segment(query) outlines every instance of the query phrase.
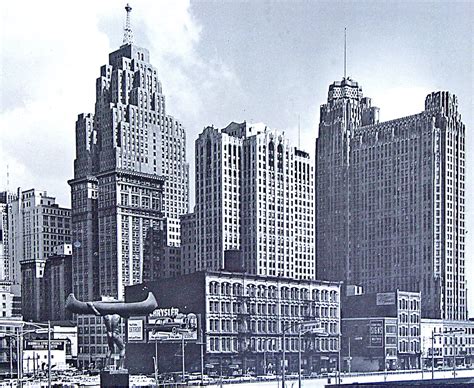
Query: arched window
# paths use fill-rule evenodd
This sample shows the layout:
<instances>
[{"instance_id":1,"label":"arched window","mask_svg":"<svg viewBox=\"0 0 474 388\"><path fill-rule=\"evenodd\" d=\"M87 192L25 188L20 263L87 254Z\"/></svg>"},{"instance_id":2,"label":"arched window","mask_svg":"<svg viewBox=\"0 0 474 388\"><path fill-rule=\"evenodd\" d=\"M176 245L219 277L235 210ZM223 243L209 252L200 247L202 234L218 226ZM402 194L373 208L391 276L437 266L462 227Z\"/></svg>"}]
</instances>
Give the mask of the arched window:
<instances>
[{"instance_id":1,"label":"arched window","mask_svg":"<svg viewBox=\"0 0 474 388\"><path fill-rule=\"evenodd\" d=\"M283 170L283 147L281 143L279 143L277 149L277 167L279 172L282 172Z\"/></svg>"},{"instance_id":2,"label":"arched window","mask_svg":"<svg viewBox=\"0 0 474 388\"><path fill-rule=\"evenodd\" d=\"M274 144L272 140L271 140L269 144L268 151L268 164L271 170L272 168L273 170L274 162Z\"/></svg>"}]
</instances>

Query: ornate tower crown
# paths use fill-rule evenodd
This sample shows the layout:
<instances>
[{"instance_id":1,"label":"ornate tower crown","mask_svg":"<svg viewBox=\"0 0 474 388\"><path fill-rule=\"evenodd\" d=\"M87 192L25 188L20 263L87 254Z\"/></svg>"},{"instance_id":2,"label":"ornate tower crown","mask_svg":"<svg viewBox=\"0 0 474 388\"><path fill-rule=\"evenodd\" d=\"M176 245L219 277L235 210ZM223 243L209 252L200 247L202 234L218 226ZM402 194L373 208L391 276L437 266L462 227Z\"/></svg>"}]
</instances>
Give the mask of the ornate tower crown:
<instances>
[{"instance_id":1,"label":"ornate tower crown","mask_svg":"<svg viewBox=\"0 0 474 388\"><path fill-rule=\"evenodd\" d=\"M128 3L125 7L126 13L126 19L124 29L123 45L133 44L133 33L131 28L130 19L130 14L132 10L132 8Z\"/></svg>"}]
</instances>

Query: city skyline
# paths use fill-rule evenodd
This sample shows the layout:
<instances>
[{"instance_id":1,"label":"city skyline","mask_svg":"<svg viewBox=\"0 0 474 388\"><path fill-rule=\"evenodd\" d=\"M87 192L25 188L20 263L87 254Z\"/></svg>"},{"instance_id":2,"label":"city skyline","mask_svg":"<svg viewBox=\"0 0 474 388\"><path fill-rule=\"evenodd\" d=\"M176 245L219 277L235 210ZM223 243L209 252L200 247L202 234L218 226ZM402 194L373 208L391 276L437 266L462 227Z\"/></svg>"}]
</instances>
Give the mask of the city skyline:
<instances>
[{"instance_id":1,"label":"city skyline","mask_svg":"<svg viewBox=\"0 0 474 388\"><path fill-rule=\"evenodd\" d=\"M157 66L170 111L182 121L187 134L187 154L193 156L194 141L205 126L212 124L222 127L230 121L264 121L269 127L284 130L294 145L298 144L298 120L301 126L301 147L312 154L317 131L319 105L324 103L327 86L343 75L343 30L348 27L348 75L359 81L380 111L381 121L421 112L425 96L435 90L448 90L458 96L462 115L468 131L472 126L472 97L469 93L473 70L464 64L469 63L469 46L459 42L458 36L473 36L469 22L473 5L460 3L450 4L433 3L428 11L422 2L412 5L388 1L384 6L364 5L361 10L350 4L308 3L258 4L245 7L238 3L173 3L148 4L139 1L133 5L132 23L136 44L150 48L151 59ZM0 147L0 163L9 165L9 189L34 187L53 193L62 206L69 206L69 191L66 181L71 175L75 113L92 111L93 91L90 80L97 77L97 68L105 62L106 54L119 47L122 37L123 15L122 5L107 3L95 6L84 6L68 11L57 3L42 18L43 6L19 21L14 16L21 14L10 5L4 7L6 49L2 53L5 93L2 97L1 131L14 126L17 130L7 136L3 132ZM31 31L39 20L43 26L42 33L35 43L41 52L24 42L17 34L24 22L32 25L22 33ZM466 197L473 191L471 173L473 144L468 135L466 145ZM76 88L62 82L72 69L77 71L75 80L80 86ZM306 21L318 11L335 22L330 25L322 22L319 15L311 25ZM30 61L39 66L20 78L14 68L30 67ZM467 231L473 225L472 204L467 201ZM68 12L77 12L82 29L68 18ZM32 149L42 149L47 158L31 158ZM83 49L93 52L88 60L75 58ZM466 255L469 274L472 247L467 240ZM242 21L241 26L232 21L228 27L224 25L230 15ZM9 72L22 81L11 84L5 77ZM246 31L257 19L266 23L256 23L257 33ZM0 186L7 185L5 172L0 178ZM405 23L400 18L406 13L411 15ZM390 50L383 45L384 39L392 44ZM194 182L191 178L190 194L193 198ZM61 101L73 97L68 107ZM248 66L259 59L262 66ZM280 41L272 47L270 37ZM29 137L22 144L17 136ZM470 309L474 310L474 301L470 297ZM455 56L457 63L446 63ZM396 14L388 19L389 9ZM78 96L72 96L71 90L78 91ZM11 20L16 22L16 28L10 26ZM194 177L194 165L189 174ZM358 24L370 26L362 29ZM14 98L5 99L10 93Z\"/></svg>"}]
</instances>

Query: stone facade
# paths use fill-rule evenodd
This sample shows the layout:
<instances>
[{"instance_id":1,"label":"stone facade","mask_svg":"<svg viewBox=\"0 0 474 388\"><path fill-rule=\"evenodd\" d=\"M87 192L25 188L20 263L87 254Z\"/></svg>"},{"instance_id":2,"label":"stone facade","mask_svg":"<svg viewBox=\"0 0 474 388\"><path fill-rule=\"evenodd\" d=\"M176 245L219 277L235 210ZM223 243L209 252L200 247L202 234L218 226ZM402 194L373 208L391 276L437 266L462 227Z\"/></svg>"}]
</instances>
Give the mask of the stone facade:
<instances>
[{"instance_id":1,"label":"stone facade","mask_svg":"<svg viewBox=\"0 0 474 388\"><path fill-rule=\"evenodd\" d=\"M10 280L16 284L20 284L21 274L20 263L24 261L35 261L44 262L53 252L55 245L71 243L71 209L61 207L55 203L55 198L47 195L47 192L33 189L24 191L19 188L9 204L8 213L9 259L10 265Z\"/></svg>"},{"instance_id":2,"label":"stone facade","mask_svg":"<svg viewBox=\"0 0 474 388\"><path fill-rule=\"evenodd\" d=\"M125 286L166 276L173 261L179 260L180 231L179 216L188 212L188 166L185 155L185 131L180 122L166 113L164 96L156 67L151 66L148 49L137 46L128 38L119 49L109 54L109 63L101 67L99 76L96 81L96 101L94 114L80 114L76 123L76 158L74 162L74 178L70 180L73 216L73 288L77 297L83 300L96 300L103 296L123 298ZM80 327L79 344L81 350L80 363L94 361L95 355L102 359L107 348L105 338L101 337L96 338L95 333L100 333L100 327L88 330L90 322L98 323L94 317L79 319L84 331Z\"/></svg>"},{"instance_id":3,"label":"stone facade","mask_svg":"<svg viewBox=\"0 0 474 388\"><path fill-rule=\"evenodd\" d=\"M450 368L462 366L471 368L474 363L474 321L445 320L437 319L421 319L422 361L424 367L429 369L433 364L435 368L442 367L446 367Z\"/></svg>"},{"instance_id":4,"label":"stone facade","mask_svg":"<svg viewBox=\"0 0 474 388\"><path fill-rule=\"evenodd\" d=\"M241 269L251 274L266 276L280 276L299 279L315 279L314 193L313 168L308 154L291 146L283 132L269 129L262 124L232 123L222 130L209 127L202 132L196 142L196 270L209 269L219 270L226 267L226 256L241 261Z\"/></svg>"},{"instance_id":5,"label":"stone facade","mask_svg":"<svg viewBox=\"0 0 474 388\"><path fill-rule=\"evenodd\" d=\"M370 106L370 99L362 97L362 91L354 81L346 79L330 86L327 104L322 105L319 134L316 144L317 244L318 278L344 280L351 284L360 284L369 292L391 291L398 288L422 293L422 313L424 317L452 319L465 319L467 315L466 307L464 198L465 128L458 111L457 97L447 92L431 93L425 100L425 111L419 114L378 124L378 110Z\"/></svg>"},{"instance_id":6,"label":"stone facade","mask_svg":"<svg viewBox=\"0 0 474 388\"><path fill-rule=\"evenodd\" d=\"M285 332L287 373L296 373L298 366L298 326L305 321L312 321L319 329L318 333L307 331L302 337L303 373L308 374L337 369L340 334L340 283L311 280L298 280L280 277L258 276L228 272L201 271L171 279L165 279L140 285L127 287L126 300L131 302L141 300L146 292L152 291L158 302L158 310L165 308L195 314L200 317L203 333L205 374L219 373L221 366L223 375L252 373L264 374L268 372L281 373L280 364L283 345L283 332ZM148 317L143 317L143 339L140 343L129 341L127 362L130 373L149 373L153 371L154 340L149 340L154 325L147 323ZM174 356L180 343L158 342L159 370L168 372L179 371L180 366ZM185 351L185 361L187 373L200 370L199 346L195 340L187 340Z\"/></svg>"}]
</instances>

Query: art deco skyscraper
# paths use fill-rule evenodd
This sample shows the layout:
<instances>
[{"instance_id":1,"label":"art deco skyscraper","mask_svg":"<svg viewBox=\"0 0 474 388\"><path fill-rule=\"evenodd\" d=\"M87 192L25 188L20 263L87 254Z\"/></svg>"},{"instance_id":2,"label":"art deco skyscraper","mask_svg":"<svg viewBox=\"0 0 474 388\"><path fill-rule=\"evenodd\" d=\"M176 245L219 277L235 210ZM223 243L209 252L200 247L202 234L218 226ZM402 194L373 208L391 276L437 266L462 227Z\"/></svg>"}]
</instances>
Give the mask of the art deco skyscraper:
<instances>
[{"instance_id":1,"label":"art deco skyscraper","mask_svg":"<svg viewBox=\"0 0 474 388\"><path fill-rule=\"evenodd\" d=\"M317 278L346 281L350 284L361 284L368 292L391 291L397 289L422 292L422 316L449 319L463 319L467 318L465 267L465 195L464 191L465 173L465 128L458 110L457 97L447 92L435 92L426 97L424 111L418 114L378 124L378 109L370 106L370 100L362 96L362 91L354 81L346 78L329 86L328 101L321 108L319 134L316 145L317 249Z\"/></svg>"},{"instance_id":2,"label":"art deco skyscraper","mask_svg":"<svg viewBox=\"0 0 474 388\"><path fill-rule=\"evenodd\" d=\"M159 277L164 256L171 251L170 246L179 246L179 216L188 212L188 167L185 157L185 133L181 123L166 113L164 97L156 68L151 65L148 50L133 44L130 23L131 6L126 5L127 16L123 44L119 49L109 54L109 63L101 67L99 77L96 81L95 114L79 114L76 124L76 158L74 162L74 177L70 182L72 199L73 289L78 298L85 300L96 300L103 296L123 298L125 286ZM100 328L101 322L93 317L78 317L78 324L81 329L79 340L80 352L79 361L81 365L105 358L107 350Z\"/></svg>"},{"instance_id":3,"label":"art deco skyscraper","mask_svg":"<svg viewBox=\"0 0 474 388\"><path fill-rule=\"evenodd\" d=\"M314 195L313 168L308 154L291 146L283 132L269 129L262 124L244 123L232 123L222 130L207 127L196 141L196 205L194 215L196 235L196 266L198 270L207 269L219 270L225 267L239 268L256 275L279 276L301 279L315 279L314 242ZM229 266L229 261L235 262Z\"/></svg>"},{"instance_id":4,"label":"art deco skyscraper","mask_svg":"<svg viewBox=\"0 0 474 388\"><path fill-rule=\"evenodd\" d=\"M123 297L124 287L154 277L159 271L159 259L165 245L179 246L179 216L188 212L188 166L185 159L185 132L180 122L166 114L164 97L156 68L151 65L148 50L133 44L130 23L131 6L126 5L127 16L123 45L109 55L109 64L102 66L96 84L95 114L80 114L76 124L76 159L74 165L74 177L71 181L73 217L73 283L76 294L81 298L90 299L103 295Z\"/></svg>"},{"instance_id":5,"label":"art deco skyscraper","mask_svg":"<svg viewBox=\"0 0 474 388\"><path fill-rule=\"evenodd\" d=\"M318 278L330 280L341 280L347 278L349 269L349 192L348 185L349 145L357 127L378 123L378 108L372 107L370 98L364 98L358 83L348 78L344 78L341 82L334 82L329 88L327 103L321 106L320 113L319 135L316 142L316 233L317 271Z\"/></svg>"}]
</instances>

